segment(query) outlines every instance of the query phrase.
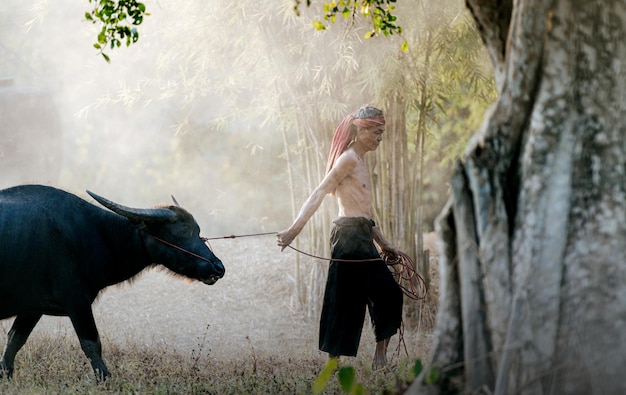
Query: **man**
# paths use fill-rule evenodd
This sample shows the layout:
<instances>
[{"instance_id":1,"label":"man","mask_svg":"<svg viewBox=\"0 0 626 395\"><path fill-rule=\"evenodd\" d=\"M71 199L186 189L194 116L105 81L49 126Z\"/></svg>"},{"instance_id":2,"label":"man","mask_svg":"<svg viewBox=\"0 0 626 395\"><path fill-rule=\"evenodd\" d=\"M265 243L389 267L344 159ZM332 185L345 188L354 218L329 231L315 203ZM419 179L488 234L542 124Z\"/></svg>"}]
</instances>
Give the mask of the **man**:
<instances>
[{"instance_id":1,"label":"man","mask_svg":"<svg viewBox=\"0 0 626 395\"><path fill-rule=\"evenodd\" d=\"M372 191L370 177L364 156L367 152L376 150L382 139L386 124L381 110L366 105L345 118L335 132L327 165L326 176L305 202L292 225L277 234L277 244L284 250L301 231L307 222L320 206L325 196L329 194L338 197L339 217L334 222L330 240L332 259L329 268L320 323L319 345L321 350L328 353L332 359L342 355L356 357L367 305L374 325L377 344L373 362L375 369L386 366L386 356L389 339L396 333L401 324L402 308L402 292L380 256L374 241L384 253L397 255L399 251L385 239L372 219L371 195Z\"/></svg>"}]
</instances>

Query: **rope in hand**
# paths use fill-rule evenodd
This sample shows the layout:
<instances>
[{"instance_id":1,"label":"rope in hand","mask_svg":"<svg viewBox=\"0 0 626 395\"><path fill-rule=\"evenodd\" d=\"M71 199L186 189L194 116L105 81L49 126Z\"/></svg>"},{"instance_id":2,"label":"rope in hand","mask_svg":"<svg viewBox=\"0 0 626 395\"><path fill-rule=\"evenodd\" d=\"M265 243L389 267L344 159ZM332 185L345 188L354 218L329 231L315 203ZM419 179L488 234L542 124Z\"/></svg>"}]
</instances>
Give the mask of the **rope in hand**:
<instances>
[{"instance_id":1,"label":"rope in hand","mask_svg":"<svg viewBox=\"0 0 626 395\"><path fill-rule=\"evenodd\" d=\"M427 287L424 279L417 271L415 263L408 255L401 251L396 257L384 252L381 254L383 261L393 270L391 270L398 284L406 296L414 300L420 300L425 298L427 293Z\"/></svg>"},{"instance_id":2,"label":"rope in hand","mask_svg":"<svg viewBox=\"0 0 626 395\"><path fill-rule=\"evenodd\" d=\"M310 257L327 261L346 262L365 262L378 261L382 258L386 265L390 267L396 281L405 295L412 300L420 300L426 298L427 290L424 278L418 273L414 261L406 254L401 251L397 257L390 254L383 252L380 258L358 259L334 259L321 257L298 249L290 245L288 247L299 253ZM245 237L250 237L276 234L278 232L264 232L259 233L240 235L233 235L209 238L204 238L204 240L231 239Z\"/></svg>"}]
</instances>

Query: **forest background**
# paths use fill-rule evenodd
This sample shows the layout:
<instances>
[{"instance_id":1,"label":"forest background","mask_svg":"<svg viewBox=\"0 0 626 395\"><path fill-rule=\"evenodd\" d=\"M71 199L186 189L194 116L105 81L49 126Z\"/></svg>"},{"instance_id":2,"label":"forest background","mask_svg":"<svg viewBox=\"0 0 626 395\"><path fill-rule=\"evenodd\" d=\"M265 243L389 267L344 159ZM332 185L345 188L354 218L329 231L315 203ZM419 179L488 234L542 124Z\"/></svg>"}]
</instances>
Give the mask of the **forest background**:
<instances>
[{"instance_id":1,"label":"forest background","mask_svg":"<svg viewBox=\"0 0 626 395\"><path fill-rule=\"evenodd\" d=\"M448 175L495 95L488 57L462 1L448 0L442 2L407 0L397 5L398 24L403 28L402 36L364 38L370 27L367 21L340 22L318 32L311 22L320 17L318 9L301 7L301 16L295 16L292 0L279 0L260 7L256 1L173 1L147 2L149 15L141 26L141 38L135 46L110 51L111 63L105 63L92 46L97 28L83 19L89 4L75 0L22 2L9 0L0 11L0 75L19 87L35 87L52 93L64 136L61 173L48 175L45 170L19 182L37 182L55 185L83 196L86 188L130 206L148 206L167 202L170 192L195 215L206 237L276 231L289 224L307 195L321 180L334 127L346 114L367 103L382 107L387 117L387 130L381 148L368 159L375 187L375 218L388 238L415 259L423 272L429 272L419 252L423 249L422 232L432 231L433 221L448 197ZM326 269L315 260L295 255L296 306L312 318L317 315ZM297 247L327 257L327 238L337 205L329 198L298 240ZM2 181L19 179L20 167L2 168ZM3 129L0 144L11 138ZM400 49L406 39L409 51Z\"/></svg>"}]
</instances>

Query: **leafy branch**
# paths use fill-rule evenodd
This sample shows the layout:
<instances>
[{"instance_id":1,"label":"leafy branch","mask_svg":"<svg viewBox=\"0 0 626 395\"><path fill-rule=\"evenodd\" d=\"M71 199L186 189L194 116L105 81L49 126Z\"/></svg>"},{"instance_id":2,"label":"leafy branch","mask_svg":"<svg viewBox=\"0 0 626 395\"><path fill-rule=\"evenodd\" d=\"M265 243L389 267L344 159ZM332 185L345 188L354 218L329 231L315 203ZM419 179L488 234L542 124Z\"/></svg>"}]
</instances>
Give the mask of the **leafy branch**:
<instances>
[{"instance_id":1,"label":"leafy branch","mask_svg":"<svg viewBox=\"0 0 626 395\"><path fill-rule=\"evenodd\" d=\"M92 11L84 13L86 20L95 24L99 23L103 26L97 37L97 41L94 45L106 61L110 63L110 57L103 51L108 47L112 49L121 46L124 41L127 47L139 40L139 34L136 27L142 23L144 16L149 16L143 3L136 0L88 0L93 6ZM394 14L396 0L333 0L323 4L323 20L329 23L334 23L340 14L346 19L352 18L352 22L358 14L371 19L372 29L367 32L364 37L369 38L378 35L390 36L395 34L402 35L402 27L397 24L397 18ZM318 30L326 30L326 24L318 19L313 21L313 26ZM299 16L299 9L303 0L294 0L294 10ZM408 50L408 43L404 41L401 48L404 53ZM305 0L308 8L311 4L311 0Z\"/></svg>"},{"instance_id":2,"label":"leafy branch","mask_svg":"<svg viewBox=\"0 0 626 395\"><path fill-rule=\"evenodd\" d=\"M121 46L124 41L127 47L139 40L139 34L136 27L142 23L144 16L150 16L146 12L146 8L144 4L135 0L89 0L93 5L93 9L85 14L86 21L90 21L94 24L101 23L102 27L97 37L97 41L94 46L108 63L111 58L103 51L109 46L111 50Z\"/></svg>"},{"instance_id":3,"label":"leafy branch","mask_svg":"<svg viewBox=\"0 0 626 395\"><path fill-rule=\"evenodd\" d=\"M338 14L345 19L351 19L353 23L357 15L370 19L372 28L365 33L364 38L368 39L377 35L389 36L402 34L402 27L397 24L397 18L394 13L396 0L334 0L323 3L323 20L331 24L336 22ZM315 29L320 30L325 30L327 26L323 21L316 19L312 22ZM301 0L295 0L294 10L298 15ZM402 45L402 52L408 51L408 45L405 40ZM306 0L307 7L311 5L311 0Z\"/></svg>"}]
</instances>

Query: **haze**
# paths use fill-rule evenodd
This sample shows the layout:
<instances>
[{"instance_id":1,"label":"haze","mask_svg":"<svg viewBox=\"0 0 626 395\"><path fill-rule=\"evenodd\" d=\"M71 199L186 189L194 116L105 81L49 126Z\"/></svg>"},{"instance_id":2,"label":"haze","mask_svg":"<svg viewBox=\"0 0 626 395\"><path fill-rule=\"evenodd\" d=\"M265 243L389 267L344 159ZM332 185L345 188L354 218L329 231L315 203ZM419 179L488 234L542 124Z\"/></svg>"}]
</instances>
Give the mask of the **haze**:
<instances>
[{"instance_id":1,"label":"haze","mask_svg":"<svg viewBox=\"0 0 626 395\"><path fill-rule=\"evenodd\" d=\"M128 206L168 204L170 193L197 218L205 236L278 231L290 223L297 208L323 176L323 168L310 169L312 161L298 162L299 156L311 155L324 164L334 127L346 113L365 103L379 104L372 94L395 77L384 65L399 55L400 37L378 37L366 41L361 39L369 25L338 23L321 33L312 28L311 19L320 17L320 5L302 9L300 18L293 13L294 0L277 0L269 3L217 1L146 1L149 15L139 27L140 39L136 45L105 50L112 60L108 65L93 46L99 27L83 20L91 4L86 0L48 0L29 2L6 0L0 12L0 109L0 188L23 183L41 183L57 186L85 197L86 188ZM436 19L418 23L416 3L407 3L408 9L398 9L399 24L409 20L422 27ZM288 175L289 162L293 173L293 208ZM312 145L302 145L304 133ZM405 36L411 35L407 21Z\"/></svg>"},{"instance_id":2,"label":"haze","mask_svg":"<svg viewBox=\"0 0 626 395\"><path fill-rule=\"evenodd\" d=\"M294 37L291 44L278 25L275 32L265 25L269 14L282 13L308 35L320 35L311 28L310 18L296 18L291 9L292 1L278 1L263 12L251 7L212 3L175 1L145 2L151 14L139 28L140 40L136 45L106 51L112 61L108 65L93 47L99 27L85 21L83 16L90 6L87 0L24 1L6 0L0 12L0 72L5 98L0 104L0 154L1 162L0 188L23 183L42 183L56 186L84 196L85 188L130 206L150 206L169 203L170 193L195 215L206 236L274 230L291 220L282 135L276 129L278 103L275 97L266 96L268 85L281 85L280 73L269 74L268 56L281 50L270 44L275 37L292 46L307 46ZM247 40L256 43L256 52L242 52L251 49ZM284 64L284 70L296 70L302 66ZM22 95L24 103L17 105L14 97ZM48 161L35 167L34 162L43 158Z\"/></svg>"}]
</instances>

